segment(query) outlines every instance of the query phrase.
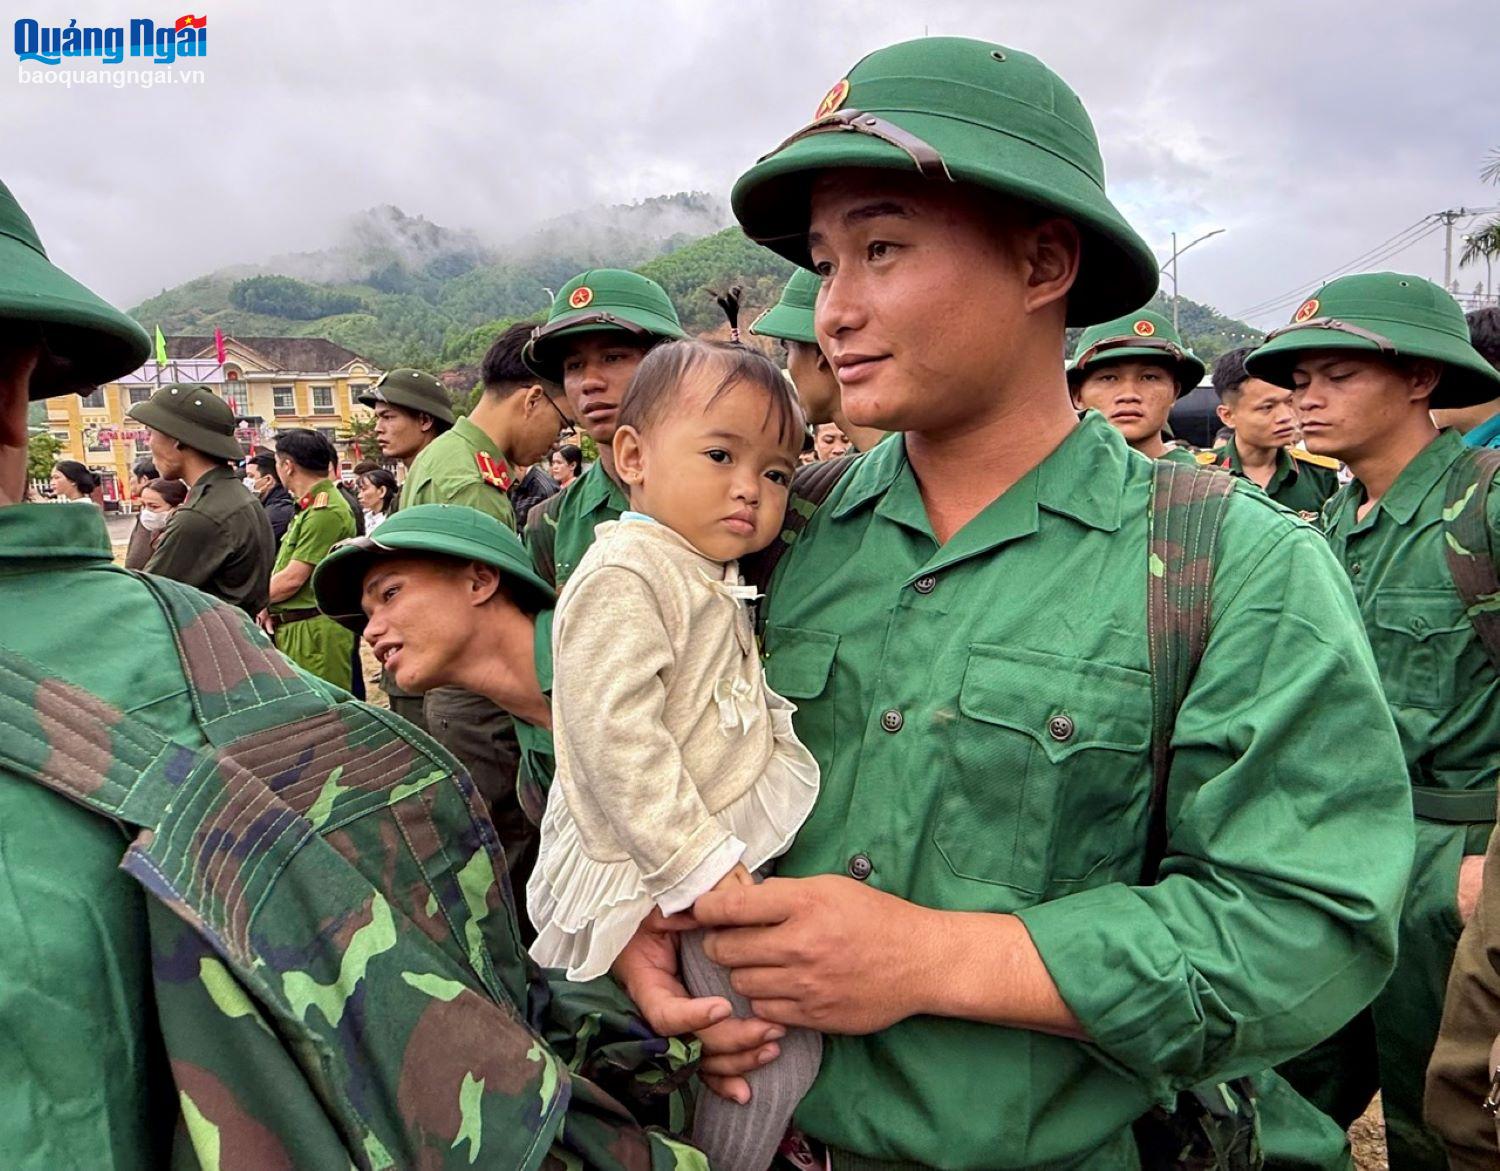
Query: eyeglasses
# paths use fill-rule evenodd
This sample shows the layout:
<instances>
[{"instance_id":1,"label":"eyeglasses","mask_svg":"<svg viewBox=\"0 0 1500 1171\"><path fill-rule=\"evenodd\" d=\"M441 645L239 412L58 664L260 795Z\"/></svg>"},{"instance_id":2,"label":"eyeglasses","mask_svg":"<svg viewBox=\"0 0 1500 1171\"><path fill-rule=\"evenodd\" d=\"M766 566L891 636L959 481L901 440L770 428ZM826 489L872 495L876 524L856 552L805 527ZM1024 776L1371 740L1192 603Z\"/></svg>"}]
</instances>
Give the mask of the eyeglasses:
<instances>
[{"instance_id":1,"label":"eyeglasses","mask_svg":"<svg viewBox=\"0 0 1500 1171\"><path fill-rule=\"evenodd\" d=\"M558 407L552 395L548 394L544 391L544 398L559 417L563 429L567 429L573 426L574 422Z\"/></svg>"}]
</instances>

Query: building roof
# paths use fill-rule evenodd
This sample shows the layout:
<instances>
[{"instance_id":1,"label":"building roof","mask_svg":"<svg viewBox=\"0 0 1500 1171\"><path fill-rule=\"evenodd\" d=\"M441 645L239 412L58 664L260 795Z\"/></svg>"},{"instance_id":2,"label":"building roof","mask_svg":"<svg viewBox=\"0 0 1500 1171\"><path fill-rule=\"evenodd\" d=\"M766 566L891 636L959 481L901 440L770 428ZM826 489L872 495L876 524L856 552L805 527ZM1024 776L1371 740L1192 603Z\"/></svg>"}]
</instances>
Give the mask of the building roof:
<instances>
[{"instance_id":1,"label":"building roof","mask_svg":"<svg viewBox=\"0 0 1500 1171\"><path fill-rule=\"evenodd\" d=\"M329 373L343 369L352 363L359 362L374 370L374 363L351 350L328 339L316 337L244 337L225 335L226 346L233 343L262 357L269 368L290 373ZM188 335L166 337L168 357L173 360L214 356L214 337Z\"/></svg>"}]
</instances>

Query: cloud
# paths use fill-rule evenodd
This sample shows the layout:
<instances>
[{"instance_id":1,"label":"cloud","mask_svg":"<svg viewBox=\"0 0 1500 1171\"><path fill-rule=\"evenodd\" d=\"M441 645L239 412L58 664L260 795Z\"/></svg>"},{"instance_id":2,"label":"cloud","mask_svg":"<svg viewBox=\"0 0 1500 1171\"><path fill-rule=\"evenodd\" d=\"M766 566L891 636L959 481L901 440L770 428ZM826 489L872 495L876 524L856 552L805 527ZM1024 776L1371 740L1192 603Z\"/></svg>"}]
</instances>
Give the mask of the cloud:
<instances>
[{"instance_id":1,"label":"cloud","mask_svg":"<svg viewBox=\"0 0 1500 1171\"><path fill-rule=\"evenodd\" d=\"M323 247L354 212L384 203L496 242L569 211L691 188L726 194L736 174L810 116L820 96L866 51L923 33L980 36L1037 53L1079 90L1100 132L1113 195L1157 252L1215 226L1228 229L1181 261L1182 292L1234 312L1313 280L1434 210L1500 201L1476 176L1485 152L1500 143L1491 115L1500 103L1500 78L1471 5L1378 3L1199 5L1142 0L1127 6L1091 0L1065 5L939 0L921 7L885 0L816 5L784 0L729 7L678 0L517 0L501 5L303 2L242 1L208 9L211 46L203 84L121 89L20 85L12 62L0 70L7 181L34 217L53 256L108 297L128 303L221 265ZM1390 261L1441 278L1440 233ZM119 21L120 4L86 0L72 7L81 25ZM1291 306L1275 305L1260 324L1280 321Z\"/></svg>"}]
</instances>

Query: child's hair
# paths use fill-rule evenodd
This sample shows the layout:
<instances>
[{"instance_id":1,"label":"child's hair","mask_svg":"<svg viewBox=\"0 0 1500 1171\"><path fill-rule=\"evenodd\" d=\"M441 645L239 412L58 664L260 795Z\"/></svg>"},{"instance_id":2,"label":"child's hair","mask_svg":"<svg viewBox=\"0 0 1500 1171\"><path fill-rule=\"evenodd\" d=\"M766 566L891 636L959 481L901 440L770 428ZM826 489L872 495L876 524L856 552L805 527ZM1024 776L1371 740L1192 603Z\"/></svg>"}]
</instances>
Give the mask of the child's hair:
<instances>
[{"instance_id":1,"label":"child's hair","mask_svg":"<svg viewBox=\"0 0 1500 1171\"><path fill-rule=\"evenodd\" d=\"M791 384L769 358L744 346L693 339L673 341L656 346L641 360L621 401L617 423L643 433L673 406L686 380L699 370L708 366L721 376L708 400L709 406L735 385L747 385L763 391L769 400L767 418L774 411L781 441L790 447L798 445L805 428L802 409Z\"/></svg>"}]
</instances>

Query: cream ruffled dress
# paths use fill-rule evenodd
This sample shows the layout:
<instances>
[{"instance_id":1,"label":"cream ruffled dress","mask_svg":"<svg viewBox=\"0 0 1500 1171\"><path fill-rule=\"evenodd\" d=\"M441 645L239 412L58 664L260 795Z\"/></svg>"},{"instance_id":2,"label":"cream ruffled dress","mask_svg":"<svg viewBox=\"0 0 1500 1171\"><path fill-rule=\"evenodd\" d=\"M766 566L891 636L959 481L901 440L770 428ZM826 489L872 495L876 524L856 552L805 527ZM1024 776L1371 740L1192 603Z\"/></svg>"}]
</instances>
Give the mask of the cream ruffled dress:
<instances>
[{"instance_id":1,"label":"cream ruffled dress","mask_svg":"<svg viewBox=\"0 0 1500 1171\"><path fill-rule=\"evenodd\" d=\"M629 512L622 520L598 526L596 540L561 594L554 627L554 730L558 767L542 823L539 856L527 889L528 910L539 935L530 952L542 966L565 968L570 979L585 980L604 975L655 905L668 914L686 909L740 862L753 872L786 850L811 810L819 789L818 765L792 729L794 705L766 687L747 606L754 592L741 584L737 564L710 561L671 528Z\"/></svg>"}]
</instances>

